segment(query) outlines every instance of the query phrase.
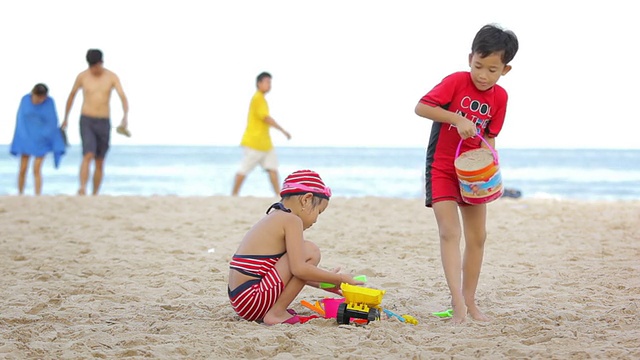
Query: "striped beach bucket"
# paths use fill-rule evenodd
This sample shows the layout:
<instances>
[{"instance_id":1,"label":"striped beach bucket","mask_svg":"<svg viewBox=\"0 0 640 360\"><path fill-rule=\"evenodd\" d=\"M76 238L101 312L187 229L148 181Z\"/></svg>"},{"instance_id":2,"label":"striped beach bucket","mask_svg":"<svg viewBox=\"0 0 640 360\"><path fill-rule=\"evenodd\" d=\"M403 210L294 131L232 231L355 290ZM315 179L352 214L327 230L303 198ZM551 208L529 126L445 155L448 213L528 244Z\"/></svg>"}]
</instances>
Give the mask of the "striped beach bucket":
<instances>
[{"instance_id":1,"label":"striped beach bucket","mask_svg":"<svg viewBox=\"0 0 640 360\"><path fill-rule=\"evenodd\" d=\"M461 139L456 151L454 164L459 183L462 198L467 204L475 205L488 203L501 197L504 191L497 153L482 136L480 138L488 147L471 150L460 154L460 150L463 142Z\"/></svg>"}]
</instances>

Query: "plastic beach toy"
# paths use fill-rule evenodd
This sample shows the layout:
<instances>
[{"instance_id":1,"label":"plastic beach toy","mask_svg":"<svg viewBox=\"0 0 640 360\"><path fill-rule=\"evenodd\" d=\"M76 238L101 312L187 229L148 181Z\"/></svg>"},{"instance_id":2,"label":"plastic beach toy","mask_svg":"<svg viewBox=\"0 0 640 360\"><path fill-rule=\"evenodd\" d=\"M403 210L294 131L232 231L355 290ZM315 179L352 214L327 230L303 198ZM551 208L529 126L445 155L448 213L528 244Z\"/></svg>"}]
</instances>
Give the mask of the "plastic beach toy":
<instances>
[{"instance_id":1,"label":"plastic beach toy","mask_svg":"<svg viewBox=\"0 0 640 360\"><path fill-rule=\"evenodd\" d=\"M474 205L487 203L495 200L501 197L504 191L497 153L483 137L479 136L485 144L487 148L480 148L468 151L461 154L460 152L463 140L459 142L455 155L454 166L459 182L460 193L464 202Z\"/></svg>"},{"instance_id":2,"label":"plastic beach toy","mask_svg":"<svg viewBox=\"0 0 640 360\"><path fill-rule=\"evenodd\" d=\"M335 286L334 284L328 283L324 283L324 282L319 284L319 287L322 289L334 288ZM354 280L363 282L367 282L367 279L366 275L358 275L353 278Z\"/></svg>"},{"instance_id":3,"label":"plastic beach toy","mask_svg":"<svg viewBox=\"0 0 640 360\"><path fill-rule=\"evenodd\" d=\"M324 310L318 301L315 302L315 304L311 304L311 303L305 300L301 300L301 305L302 305L319 314L324 317L325 317L325 312Z\"/></svg>"},{"instance_id":4,"label":"plastic beach toy","mask_svg":"<svg viewBox=\"0 0 640 360\"><path fill-rule=\"evenodd\" d=\"M344 303L345 299L343 298L325 298L321 300L325 314L324 317L327 318L336 318L339 305L343 303Z\"/></svg>"},{"instance_id":5,"label":"plastic beach toy","mask_svg":"<svg viewBox=\"0 0 640 360\"><path fill-rule=\"evenodd\" d=\"M349 324L352 318L363 319L368 323L372 321L380 319L380 304L386 291L382 290L374 289L351 285L343 282L340 287L345 298L345 302L339 305L336 317L338 324Z\"/></svg>"},{"instance_id":6,"label":"plastic beach toy","mask_svg":"<svg viewBox=\"0 0 640 360\"><path fill-rule=\"evenodd\" d=\"M385 314L390 318L392 318L392 317L396 318L402 322L409 324L417 325L418 323L417 319L415 317L408 315L403 315L401 316L387 309L382 309Z\"/></svg>"},{"instance_id":7,"label":"plastic beach toy","mask_svg":"<svg viewBox=\"0 0 640 360\"><path fill-rule=\"evenodd\" d=\"M448 318L453 316L453 310L451 309L449 309L444 311L438 312L433 312L432 314L438 317L443 318Z\"/></svg>"}]
</instances>

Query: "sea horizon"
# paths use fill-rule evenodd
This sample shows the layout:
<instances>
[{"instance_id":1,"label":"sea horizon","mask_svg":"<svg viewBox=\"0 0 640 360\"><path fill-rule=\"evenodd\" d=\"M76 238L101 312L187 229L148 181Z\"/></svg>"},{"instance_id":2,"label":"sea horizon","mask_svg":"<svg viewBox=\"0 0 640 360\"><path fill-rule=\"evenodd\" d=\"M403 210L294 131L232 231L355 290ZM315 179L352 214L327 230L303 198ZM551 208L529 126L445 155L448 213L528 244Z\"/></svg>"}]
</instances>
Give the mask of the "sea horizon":
<instances>
[{"instance_id":1,"label":"sea horizon","mask_svg":"<svg viewBox=\"0 0 640 360\"><path fill-rule=\"evenodd\" d=\"M273 146L277 150L281 148L293 148L316 149L328 148L345 149L426 149L427 145L422 146L410 145L412 146L394 145L326 145L276 145ZM519 150L550 151L595 151L599 150L606 151L625 151L640 152L640 147L634 148L593 147L498 147L499 150ZM202 143L188 144L146 143L135 143L117 144L111 143L111 149L118 147L199 147L206 148L210 147L233 148L240 148L242 145L226 144L206 144ZM69 143L69 149L77 148L81 149L81 143ZM3 147L9 147L11 143L0 143L0 152Z\"/></svg>"},{"instance_id":2,"label":"sea horizon","mask_svg":"<svg viewBox=\"0 0 640 360\"><path fill-rule=\"evenodd\" d=\"M640 200L640 149L504 149L499 150L503 187L521 191L524 198L605 200ZM238 145L118 145L111 146L107 156L105 174L101 195L141 195L213 196L230 194L235 173L242 158L242 148ZM424 177L425 147L397 147L277 146L280 180L290 172L305 168L318 171L337 196L353 197L372 196L399 198L424 198ZM63 158L59 169L54 169L50 154L43 164L43 195L75 195L78 187L78 170L81 159L81 146L72 144ZM0 174L0 195L12 195L17 193L18 158L10 155L8 145L0 145ZM257 167L247 178L240 196L274 196L267 176ZM33 194L33 179L29 168L25 194Z\"/></svg>"}]
</instances>

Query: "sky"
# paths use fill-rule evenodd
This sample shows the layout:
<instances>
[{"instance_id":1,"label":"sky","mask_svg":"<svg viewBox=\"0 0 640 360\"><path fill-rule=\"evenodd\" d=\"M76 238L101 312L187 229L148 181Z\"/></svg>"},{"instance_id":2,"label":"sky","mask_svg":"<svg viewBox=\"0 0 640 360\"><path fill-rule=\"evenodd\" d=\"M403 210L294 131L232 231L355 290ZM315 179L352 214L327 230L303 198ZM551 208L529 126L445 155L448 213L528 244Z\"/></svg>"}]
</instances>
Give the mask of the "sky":
<instances>
[{"instance_id":1,"label":"sky","mask_svg":"<svg viewBox=\"0 0 640 360\"><path fill-rule=\"evenodd\" d=\"M48 85L62 122L65 103L77 74L87 67L85 55L88 48L100 48L104 53L104 66L118 74L130 104L129 121L132 138L112 134L112 144L151 145L238 145L246 124L248 106L255 89L255 77L264 70L273 74L272 89L267 97L272 117L293 135L289 142L279 132L271 130L275 146L425 147L432 122L413 113L419 99L449 73L469 69L468 56L474 35L483 25L494 22L517 33L521 48L512 62L513 70L498 81L509 93L507 116L496 146L506 148L640 148L637 132L640 124L638 112L632 111L639 98L638 39L640 28L633 2L620 0L571 2L542 0L534 2L494 1L387 1L367 0L335 1L227 1L163 0L153 1L34 0L0 2L0 144L11 143L19 101L39 81ZM79 93L70 112L68 136L71 143L79 143L79 114L82 98ZM122 107L115 91L111 100L112 124L116 127L122 116Z\"/></svg>"}]
</instances>

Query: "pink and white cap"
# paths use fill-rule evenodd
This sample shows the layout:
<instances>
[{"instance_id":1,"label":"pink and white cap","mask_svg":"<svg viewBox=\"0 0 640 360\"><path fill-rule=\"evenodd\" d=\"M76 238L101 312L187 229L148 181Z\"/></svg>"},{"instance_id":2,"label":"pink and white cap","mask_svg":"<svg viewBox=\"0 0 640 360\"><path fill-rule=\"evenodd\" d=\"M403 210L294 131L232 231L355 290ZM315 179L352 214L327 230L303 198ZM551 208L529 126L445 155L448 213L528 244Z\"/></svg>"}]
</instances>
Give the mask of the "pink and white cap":
<instances>
[{"instance_id":1,"label":"pink and white cap","mask_svg":"<svg viewBox=\"0 0 640 360\"><path fill-rule=\"evenodd\" d=\"M319 174L311 170L299 170L292 173L285 178L280 194L281 196L288 195L302 195L308 193L312 193L316 196L328 199L330 198L332 194L330 188L324 183Z\"/></svg>"}]
</instances>

